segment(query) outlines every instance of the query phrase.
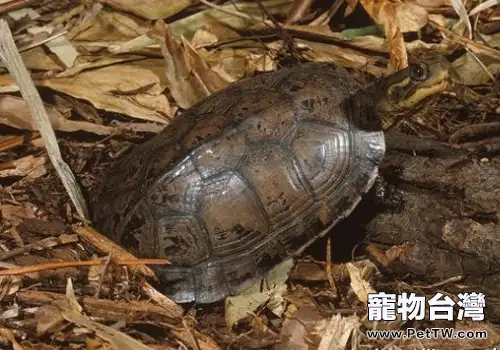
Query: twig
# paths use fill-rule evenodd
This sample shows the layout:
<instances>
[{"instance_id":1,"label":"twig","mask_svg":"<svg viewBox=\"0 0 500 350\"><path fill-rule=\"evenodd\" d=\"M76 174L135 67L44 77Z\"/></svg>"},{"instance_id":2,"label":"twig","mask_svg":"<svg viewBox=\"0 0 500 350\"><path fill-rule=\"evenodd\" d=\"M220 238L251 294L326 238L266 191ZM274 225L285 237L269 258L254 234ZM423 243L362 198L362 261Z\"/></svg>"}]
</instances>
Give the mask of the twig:
<instances>
[{"instance_id":1,"label":"twig","mask_svg":"<svg viewBox=\"0 0 500 350\"><path fill-rule=\"evenodd\" d=\"M105 254L112 254L112 259L135 259L134 255L126 251L115 242L104 236L87 225L86 227L79 227L74 230L79 235L81 239L88 243L101 252ZM175 309L182 314L182 308L155 289L152 285L145 281L141 286L142 292L158 304L167 309ZM143 265L137 265L139 266L128 267L132 272L139 273L156 281L158 281L157 277L150 267Z\"/></svg>"},{"instance_id":2,"label":"twig","mask_svg":"<svg viewBox=\"0 0 500 350\"><path fill-rule=\"evenodd\" d=\"M478 43L459 35L448 29L433 21L429 21L429 24L436 29L437 29L448 36L447 40L454 42L470 49L471 51L484 53L484 54L497 59L500 58L500 51L492 47Z\"/></svg>"},{"instance_id":3,"label":"twig","mask_svg":"<svg viewBox=\"0 0 500 350\"><path fill-rule=\"evenodd\" d=\"M114 241L96 231L89 226L84 226L82 227L78 227L74 230L82 240L95 248L100 252L104 254L112 254L112 260L131 260L136 258L134 255L128 252ZM156 281L158 280L154 272L148 267L139 265L132 268L131 269L133 273L139 273L146 277L150 278Z\"/></svg>"},{"instance_id":4,"label":"twig","mask_svg":"<svg viewBox=\"0 0 500 350\"><path fill-rule=\"evenodd\" d=\"M35 4L41 0L13 0L5 3L0 3L0 15L8 12L24 8L29 6Z\"/></svg>"},{"instance_id":5,"label":"twig","mask_svg":"<svg viewBox=\"0 0 500 350\"><path fill-rule=\"evenodd\" d=\"M42 264L38 265L26 266L16 268L12 268L5 270L0 270L0 276L15 275L27 274L47 270L51 270L72 267L88 266L92 266L101 265L103 262L100 260L88 260L86 261L76 261L58 262ZM137 265L150 264L163 265L168 264L168 261L164 259L139 259L135 260L119 260L114 262L118 265Z\"/></svg>"},{"instance_id":6,"label":"twig","mask_svg":"<svg viewBox=\"0 0 500 350\"><path fill-rule=\"evenodd\" d=\"M327 278L331 289L334 295L338 295L338 292L334 281L332 269L331 254L331 237L328 237L326 249L326 262L325 267Z\"/></svg>"},{"instance_id":7,"label":"twig","mask_svg":"<svg viewBox=\"0 0 500 350\"><path fill-rule=\"evenodd\" d=\"M63 31L53 34L46 38L44 38L38 41L35 41L19 48L18 50L19 52L23 52L33 48L44 44L50 41L66 34L68 30L63 30Z\"/></svg>"},{"instance_id":8,"label":"twig","mask_svg":"<svg viewBox=\"0 0 500 350\"><path fill-rule=\"evenodd\" d=\"M442 286L449 283L457 282L463 279L463 276L459 275L458 276L454 276L439 282L433 283L435 284L425 285L416 285L412 286L413 288L428 289L432 289L436 287Z\"/></svg>"},{"instance_id":9,"label":"twig","mask_svg":"<svg viewBox=\"0 0 500 350\"><path fill-rule=\"evenodd\" d=\"M341 0L337 0L327 11L323 13L317 18L309 24L310 26L325 25L329 22L338 11L345 1Z\"/></svg>"},{"instance_id":10,"label":"twig","mask_svg":"<svg viewBox=\"0 0 500 350\"><path fill-rule=\"evenodd\" d=\"M103 266L101 268L99 279L99 283L95 294L94 295L95 298L99 298L99 296L102 286L104 280L105 274L111 261L112 254L108 254L105 260L105 262Z\"/></svg>"},{"instance_id":11,"label":"twig","mask_svg":"<svg viewBox=\"0 0 500 350\"><path fill-rule=\"evenodd\" d=\"M60 151L55 134L41 99L19 53L12 36L9 26L5 20L0 19L0 57L19 87L22 95L26 102L31 115L46 145L47 152L52 164L59 176L75 207L79 215L85 218L89 217L86 203L84 197L70 168L63 160Z\"/></svg>"},{"instance_id":12,"label":"twig","mask_svg":"<svg viewBox=\"0 0 500 350\"><path fill-rule=\"evenodd\" d=\"M205 0L198 0L198 1L207 6L233 16L241 18L246 20L253 21L259 23L264 23L270 25L273 23L271 21L258 18L249 15L244 13L230 10L224 8L218 5L209 2Z\"/></svg>"},{"instance_id":13,"label":"twig","mask_svg":"<svg viewBox=\"0 0 500 350\"><path fill-rule=\"evenodd\" d=\"M103 299L99 299L87 296L82 296L77 299L82 305L87 313L93 317L101 318L107 321L123 321L128 322L141 321L149 317L158 321L163 325L166 323L172 323L171 327L181 327L182 309L173 308L167 309L153 304L145 300L137 300L127 301ZM56 300L61 300L66 298L65 294L42 291L32 291L24 290L19 292L16 296L19 302L27 305L38 306L46 305Z\"/></svg>"},{"instance_id":14,"label":"twig","mask_svg":"<svg viewBox=\"0 0 500 350\"><path fill-rule=\"evenodd\" d=\"M1 253L0 254L0 261L8 259L24 253L29 252L36 249L41 250L45 249L52 248L62 243L61 242L58 237L48 237L39 241L32 243ZM75 234L76 240L78 239Z\"/></svg>"}]
</instances>

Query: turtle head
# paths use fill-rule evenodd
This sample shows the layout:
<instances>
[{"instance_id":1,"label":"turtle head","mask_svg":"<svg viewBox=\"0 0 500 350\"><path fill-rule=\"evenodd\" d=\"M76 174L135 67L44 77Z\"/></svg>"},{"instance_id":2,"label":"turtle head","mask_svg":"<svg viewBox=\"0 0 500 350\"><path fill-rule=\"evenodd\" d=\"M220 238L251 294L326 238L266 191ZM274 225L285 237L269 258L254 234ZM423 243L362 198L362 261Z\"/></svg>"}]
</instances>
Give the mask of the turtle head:
<instances>
[{"instance_id":1,"label":"turtle head","mask_svg":"<svg viewBox=\"0 0 500 350\"><path fill-rule=\"evenodd\" d=\"M377 105L377 110L381 123L382 129L386 130L397 124L402 118L403 112L411 109L421 101L430 96L439 93L446 89L448 80L448 70L449 64L445 59L440 56L410 62L408 67L389 76L377 88L382 95Z\"/></svg>"}]
</instances>

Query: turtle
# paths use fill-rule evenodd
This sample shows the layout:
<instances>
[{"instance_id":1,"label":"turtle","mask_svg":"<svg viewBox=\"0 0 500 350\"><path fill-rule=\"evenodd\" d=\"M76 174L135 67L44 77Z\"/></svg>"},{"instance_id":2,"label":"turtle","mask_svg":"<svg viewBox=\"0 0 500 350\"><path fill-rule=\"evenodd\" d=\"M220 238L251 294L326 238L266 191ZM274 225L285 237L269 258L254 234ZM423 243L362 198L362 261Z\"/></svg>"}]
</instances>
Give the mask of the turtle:
<instances>
[{"instance_id":1,"label":"turtle","mask_svg":"<svg viewBox=\"0 0 500 350\"><path fill-rule=\"evenodd\" d=\"M96 228L139 257L165 258L171 264L152 266L160 282L161 291L178 303L210 304L239 294L263 278L271 269L287 259L296 256L349 215L374 184L385 152L384 132L398 124L407 113L422 100L443 91L447 87L448 65L444 58L433 58L411 61L408 67L364 87L345 68L332 64L310 62L246 78L212 94L186 110L155 136L134 148L113 165L103 180L94 203L93 221Z\"/></svg>"}]
</instances>

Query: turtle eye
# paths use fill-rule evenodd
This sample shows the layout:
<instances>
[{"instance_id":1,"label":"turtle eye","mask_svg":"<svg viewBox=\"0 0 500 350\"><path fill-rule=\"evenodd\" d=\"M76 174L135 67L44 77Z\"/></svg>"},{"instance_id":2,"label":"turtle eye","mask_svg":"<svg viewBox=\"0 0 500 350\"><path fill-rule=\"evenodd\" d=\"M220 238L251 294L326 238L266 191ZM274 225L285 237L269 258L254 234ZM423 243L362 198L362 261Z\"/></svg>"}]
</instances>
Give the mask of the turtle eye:
<instances>
[{"instance_id":1,"label":"turtle eye","mask_svg":"<svg viewBox=\"0 0 500 350\"><path fill-rule=\"evenodd\" d=\"M422 81L426 79L427 79L429 71L427 65L423 63L418 63L420 64L411 64L409 68L410 76L413 80Z\"/></svg>"}]
</instances>

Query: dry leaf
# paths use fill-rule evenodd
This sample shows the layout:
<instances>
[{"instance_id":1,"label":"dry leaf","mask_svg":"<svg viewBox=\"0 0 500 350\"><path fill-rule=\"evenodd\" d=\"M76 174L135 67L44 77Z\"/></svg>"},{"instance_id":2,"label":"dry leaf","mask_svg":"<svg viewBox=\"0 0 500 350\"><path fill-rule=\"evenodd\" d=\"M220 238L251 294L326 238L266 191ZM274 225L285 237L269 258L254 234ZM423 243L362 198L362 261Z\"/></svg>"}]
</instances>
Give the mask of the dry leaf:
<instances>
[{"instance_id":1,"label":"dry leaf","mask_svg":"<svg viewBox=\"0 0 500 350\"><path fill-rule=\"evenodd\" d=\"M192 0L172 0L168 1L160 0L151 0L147 1L135 0L103 0L103 2L118 10L133 13L139 16L150 20L165 19L174 15L193 4Z\"/></svg>"},{"instance_id":2,"label":"dry leaf","mask_svg":"<svg viewBox=\"0 0 500 350\"><path fill-rule=\"evenodd\" d=\"M274 350L308 350L309 346L307 340L307 333L305 327L300 320L295 319L286 319L281 330L280 335L281 340L279 344L278 343Z\"/></svg>"},{"instance_id":3,"label":"dry leaf","mask_svg":"<svg viewBox=\"0 0 500 350\"><path fill-rule=\"evenodd\" d=\"M39 307L35 313L36 326L37 332L37 336L41 336L47 333L52 333L56 330L60 328L64 321L64 319L61 314L57 307L50 305L44 305Z\"/></svg>"},{"instance_id":4,"label":"dry leaf","mask_svg":"<svg viewBox=\"0 0 500 350\"><path fill-rule=\"evenodd\" d=\"M28 202L25 202L18 205L8 204L5 203L1 204L0 210L2 215L3 222L7 222L13 226L17 226L27 219L35 218L34 209L32 204Z\"/></svg>"},{"instance_id":5,"label":"dry leaf","mask_svg":"<svg viewBox=\"0 0 500 350\"><path fill-rule=\"evenodd\" d=\"M63 318L72 323L80 327L84 327L93 332L100 338L110 343L114 349L121 350L154 350L150 347L145 345L131 337L111 327L103 325L94 321L81 313L82 308L78 303L75 296L71 281L71 279L68 279L66 294L66 299L58 300L52 303L58 310Z\"/></svg>"},{"instance_id":6,"label":"dry leaf","mask_svg":"<svg viewBox=\"0 0 500 350\"><path fill-rule=\"evenodd\" d=\"M49 41L44 44L49 50L57 56L59 60L63 63L66 68L69 68L73 66L78 55L78 53L74 47L68 39L63 36L60 36ZM47 25L42 27L32 27L27 30L30 34L48 33L50 35L54 33L54 29L51 25Z\"/></svg>"},{"instance_id":7,"label":"dry leaf","mask_svg":"<svg viewBox=\"0 0 500 350\"><path fill-rule=\"evenodd\" d=\"M18 92L19 88L14 80L11 75L7 74L2 74L4 75L0 75L0 93L7 93Z\"/></svg>"},{"instance_id":8,"label":"dry leaf","mask_svg":"<svg viewBox=\"0 0 500 350\"><path fill-rule=\"evenodd\" d=\"M320 344L317 350L343 350L349 348L353 348L354 349L358 347L360 342L359 330L362 325L357 315L347 317L343 317L340 313L339 314L333 315L324 333ZM353 344L352 346L348 347L349 343Z\"/></svg>"},{"instance_id":9,"label":"dry leaf","mask_svg":"<svg viewBox=\"0 0 500 350\"><path fill-rule=\"evenodd\" d=\"M164 75L163 60L157 59L148 59L137 62L110 66L83 72L74 77L50 79L40 81L39 84L70 95L74 97L86 99L97 108L119 113L132 117L144 120L165 123L172 114L168 100L163 92L168 84Z\"/></svg>"},{"instance_id":10,"label":"dry leaf","mask_svg":"<svg viewBox=\"0 0 500 350\"><path fill-rule=\"evenodd\" d=\"M219 42L224 42L241 38L241 36L235 31L230 28L226 27L220 23L211 23L202 25L196 32L193 37L190 44L194 49L198 49L205 46L213 45Z\"/></svg>"},{"instance_id":11,"label":"dry leaf","mask_svg":"<svg viewBox=\"0 0 500 350\"><path fill-rule=\"evenodd\" d=\"M275 350L302 349L316 349L321 340L321 336L325 331L327 324L327 319L323 316L317 303L312 296L310 291L306 292L306 289L299 286L288 294L286 298L290 303L287 309L286 316L280 335L281 340L280 344L276 346ZM305 343L309 346L304 347Z\"/></svg>"},{"instance_id":12,"label":"dry leaf","mask_svg":"<svg viewBox=\"0 0 500 350\"><path fill-rule=\"evenodd\" d=\"M396 70L400 70L406 67L408 63L408 59L405 47L402 28L402 24L398 17L398 12L397 7L402 3L395 3L389 0L360 0L361 4L367 12L378 25L383 25L386 38L387 38L392 67Z\"/></svg>"},{"instance_id":13,"label":"dry leaf","mask_svg":"<svg viewBox=\"0 0 500 350\"><path fill-rule=\"evenodd\" d=\"M39 46L20 53L23 61L27 68L33 70L45 71L58 72L63 70L64 68L44 51L43 47ZM4 65L0 62L0 67Z\"/></svg>"},{"instance_id":14,"label":"dry leaf","mask_svg":"<svg viewBox=\"0 0 500 350\"><path fill-rule=\"evenodd\" d=\"M0 320L6 320L12 318L17 318L19 315L19 309L20 309L18 304L14 302L14 303L0 314ZM3 276L1 277L5 277L7 276Z\"/></svg>"},{"instance_id":15,"label":"dry leaf","mask_svg":"<svg viewBox=\"0 0 500 350\"><path fill-rule=\"evenodd\" d=\"M346 267L348 271L351 280L350 284L352 289L360 301L364 303L368 303L368 294L374 293L376 292L372 287L368 281L364 279L361 270L357 266L352 263L346 263Z\"/></svg>"},{"instance_id":16,"label":"dry leaf","mask_svg":"<svg viewBox=\"0 0 500 350\"><path fill-rule=\"evenodd\" d=\"M467 52L452 63L453 68L455 69L459 78L461 84L470 85L479 85L487 83L491 81L491 77L500 73L500 64L497 60L485 55L477 54L474 55L469 52Z\"/></svg>"},{"instance_id":17,"label":"dry leaf","mask_svg":"<svg viewBox=\"0 0 500 350\"><path fill-rule=\"evenodd\" d=\"M165 59L166 69L166 75L172 96L180 107L187 109L197 102L208 96L212 93L228 85L228 82L223 80L218 74L210 69L207 64L184 39L181 46L173 39L170 27L162 21L156 21L155 29L152 34L159 42Z\"/></svg>"},{"instance_id":18,"label":"dry leaf","mask_svg":"<svg viewBox=\"0 0 500 350\"><path fill-rule=\"evenodd\" d=\"M175 39L179 40L183 37L190 41L195 32L203 25L215 22L221 25L226 26L235 30L247 28L255 24L255 22L244 19L222 11L218 9L207 9L176 21L170 24L173 35ZM253 17L265 19L258 3L246 1L230 1L221 6L221 9L233 12L237 12L249 15ZM261 5L265 7L266 11L271 15L286 14L295 0L268 0L266 1L261 1Z\"/></svg>"},{"instance_id":19,"label":"dry leaf","mask_svg":"<svg viewBox=\"0 0 500 350\"><path fill-rule=\"evenodd\" d=\"M20 20L26 16L31 20L34 20L40 18L40 16L37 12L30 8L23 8L21 9L7 12L7 16L9 17L16 21ZM3 2L1 1L0 1L1 4Z\"/></svg>"},{"instance_id":20,"label":"dry leaf","mask_svg":"<svg viewBox=\"0 0 500 350\"><path fill-rule=\"evenodd\" d=\"M500 0L488 0L486 1L481 3L474 8L469 12L468 16L472 16L481 12L492 7L500 4Z\"/></svg>"},{"instance_id":21,"label":"dry leaf","mask_svg":"<svg viewBox=\"0 0 500 350\"><path fill-rule=\"evenodd\" d=\"M345 10L344 15L345 17L350 15L355 9L358 3L358 0L346 0L347 5Z\"/></svg>"},{"instance_id":22,"label":"dry leaf","mask_svg":"<svg viewBox=\"0 0 500 350\"><path fill-rule=\"evenodd\" d=\"M472 26L468 16L467 11L462 0L450 0L452 6L455 11L459 17L462 24L465 25L468 30L468 38L471 39L472 37ZM461 23L457 23L458 26Z\"/></svg>"},{"instance_id":23,"label":"dry leaf","mask_svg":"<svg viewBox=\"0 0 500 350\"><path fill-rule=\"evenodd\" d=\"M428 22L428 14L425 8L413 3L407 2L398 4L395 8L399 27L403 33L408 32L416 32L423 28Z\"/></svg>"},{"instance_id":24,"label":"dry leaf","mask_svg":"<svg viewBox=\"0 0 500 350\"><path fill-rule=\"evenodd\" d=\"M312 61L321 62L325 62L345 67L352 68L367 72L378 77L387 75L388 71L385 69L376 65L377 60L377 56L363 54L355 50L347 48L343 48L329 44L320 43L302 40L296 40L297 47L310 49L302 54Z\"/></svg>"},{"instance_id":25,"label":"dry leaf","mask_svg":"<svg viewBox=\"0 0 500 350\"><path fill-rule=\"evenodd\" d=\"M36 131L37 129L30 115L26 102L23 98L7 95L0 96L0 123L15 128L25 130ZM52 126L55 130L68 132L83 131L100 135L109 135L114 130L110 127L82 121L75 121L67 119L55 108L52 106L45 105L45 108Z\"/></svg>"},{"instance_id":26,"label":"dry leaf","mask_svg":"<svg viewBox=\"0 0 500 350\"><path fill-rule=\"evenodd\" d=\"M19 344L16 340L14 335L11 330L10 330L6 328L0 328L0 337L3 338L7 339L11 344L12 342L13 350L24 350L24 347Z\"/></svg>"},{"instance_id":27,"label":"dry leaf","mask_svg":"<svg viewBox=\"0 0 500 350\"><path fill-rule=\"evenodd\" d=\"M267 301L266 307L280 317L284 310L284 301L282 295L287 290L286 282L289 273L293 265L293 259L288 259L271 270L262 284L260 280L254 284L238 296L228 297L225 302L225 313L226 323L230 329L240 320L246 318L249 313L253 312L259 307ZM262 285L264 286L262 291L260 291Z\"/></svg>"},{"instance_id":28,"label":"dry leaf","mask_svg":"<svg viewBox=\"0 0 500 350\"><path fill-rule=\"evenodd\" d=\"M451 6L451 0L411 0L415 3L421 6L428 8L436 8L446 6Z\"/></svg>"},{"instance_id":29,"label":"dry leaf","mask_svg":"<svg viewBox=\"0 0 500 350\"><path fill-rule=\"evenodd\" d=\"M0 276L0 302L2 301L5 296L12 295L18 291L20 289L22 280L20 276Z\"/></svg>"},{"instance_id":30,"label":"dry leaf","mask_svg":"<svg viewBox=\"0 0 500 350\"><path fill-rule=\"evenodd\" d=\"M128 14L115 11L103 11L96 7L91 15L84 28L74 27L70 29L67 37L81 41L91 42L96 41L98 42L103 41L109 44L108 42L129 40L145 34L150 28L149 22Z\"/></svg>"},{"instance_id":31,"label":"dry leaf","mask_svg":"<svg viewBox=\"0 0 500 350\"><path fill-rule=\"evenodd\" d=\"M11 177L26 177L29 179L35 179L44 176L47 172L45 165L47 161L46 156L41 156L37 157L30 155L25 157L8 162L2 164L2 168L0 171L0 178Z\"/></svg>"}]
</instances>

